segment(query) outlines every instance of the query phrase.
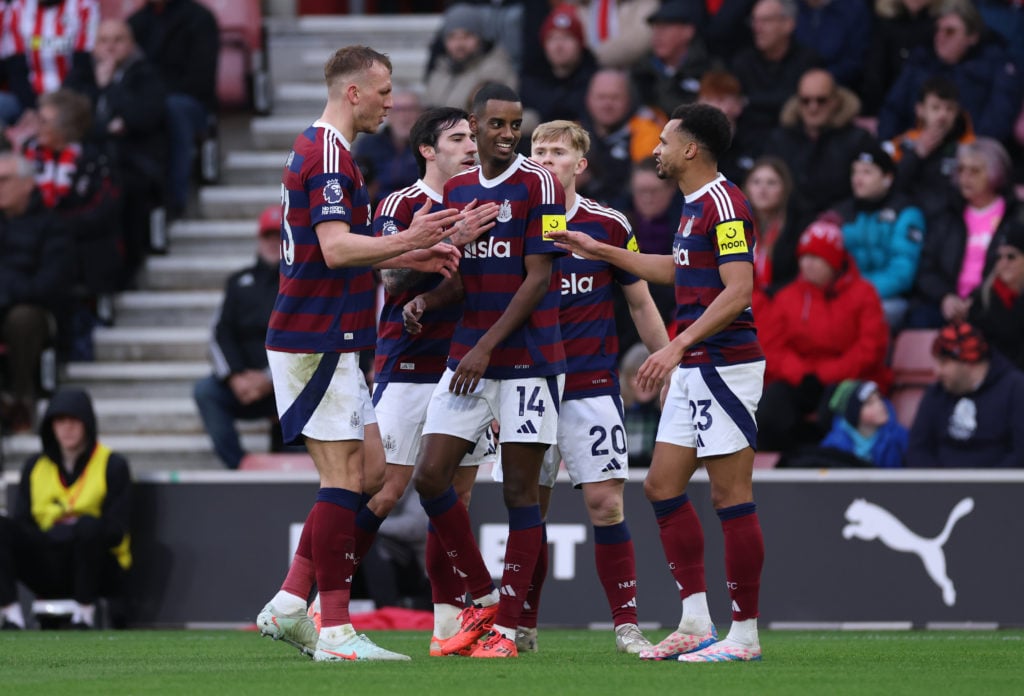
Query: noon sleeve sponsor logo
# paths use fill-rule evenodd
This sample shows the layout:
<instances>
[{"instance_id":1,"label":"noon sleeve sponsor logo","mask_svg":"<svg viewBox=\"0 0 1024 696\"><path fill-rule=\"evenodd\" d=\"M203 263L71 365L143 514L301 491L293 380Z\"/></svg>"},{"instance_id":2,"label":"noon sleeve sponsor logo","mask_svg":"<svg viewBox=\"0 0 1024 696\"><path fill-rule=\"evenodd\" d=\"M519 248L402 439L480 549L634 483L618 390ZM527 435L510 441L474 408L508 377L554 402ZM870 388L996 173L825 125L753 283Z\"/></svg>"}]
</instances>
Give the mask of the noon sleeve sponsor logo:
<instances>
[{"instance_id":1,"label":"noon sleeve sponsor logo","mask_svg":"<svg viewBox=\"0 0 1024 696\"><path fill-rule=\"evenodd\" d=\"M542 236L544 240L550 240L549 232L566 231L567 228L565 214L558 214L550 215L546 214L542 216L542 227L543 231Z\"/></svg>"},{"instance_id":2,"label":"noon sleeve sponsor logo","mask_svg":"<svg viewBox=\"0 0 1024 696\"><path fill-rule=\"evenodd\" d=\"M640 253L640 249L637 241L634 235L630 235L629 239L627 241L626 245L626 249L632 252L636 253Z\"/></svg>"},{"instance_id":3,"label":"noon sleeve sponsor logo","mask_svg":"<svg viewBox=\"0 0 1024 696\"><path fill-rule=\"evenodd\" d=\"M744 253L749 253L748 247L744 230L743 222L739 220L734 220L720 223L715 227L716 237L720 255L724 255Z\"/></svg>"}]
</instances>

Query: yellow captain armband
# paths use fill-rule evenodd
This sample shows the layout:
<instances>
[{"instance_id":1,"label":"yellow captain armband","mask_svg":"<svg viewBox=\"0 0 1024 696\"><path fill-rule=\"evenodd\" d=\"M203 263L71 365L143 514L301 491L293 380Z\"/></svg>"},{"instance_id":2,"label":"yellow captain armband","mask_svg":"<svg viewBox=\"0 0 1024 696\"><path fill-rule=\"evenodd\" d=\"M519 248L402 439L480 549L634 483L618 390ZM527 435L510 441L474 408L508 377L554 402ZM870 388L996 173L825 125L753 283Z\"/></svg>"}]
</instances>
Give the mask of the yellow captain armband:
<instances>
[{"instance_id":1,"label":"yellow captain armband","mask_svg":"<svg viewBox=\"0 0 1024 696\"><path fill-rule=\"evenodd\" d=\"M546 240L550 241L549 232L563 231L567 230L566 218L564 214L558 214L550 215L546 214L542 216L542 238Z\"/></svg>"},{"instance_id":2,"label":"yellow captain armband","mask_svg":"<svg viewBox=\"0 0 1024 696\"><path fill-rule=\"evenodd\" d=\"M719 254L723 255L743 253L749 253L743 222L739 219L720 223L715 227L717 244L719 249Z\"/></svg>"}]
</instances>

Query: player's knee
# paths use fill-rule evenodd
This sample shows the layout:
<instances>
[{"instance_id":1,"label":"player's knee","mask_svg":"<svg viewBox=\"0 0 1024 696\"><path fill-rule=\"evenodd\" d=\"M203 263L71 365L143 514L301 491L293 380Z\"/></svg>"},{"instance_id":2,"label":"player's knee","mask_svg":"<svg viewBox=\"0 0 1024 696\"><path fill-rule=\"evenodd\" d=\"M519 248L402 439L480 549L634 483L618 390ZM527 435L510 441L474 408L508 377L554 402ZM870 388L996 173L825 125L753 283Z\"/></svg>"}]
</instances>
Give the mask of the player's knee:
<instances>
[{"instance_id":1,"label":"player's knee","mask_svg":"<svg viewBox=\"0 0 1024 696\"><path fill-rule=\"evenodd\" d=\"M669 496L662 485L656 480L649 476L644 481L643 487L646 498L650 501L666 500Z\"/></svg>"},{"instance_id":2,"label":"player's knee","mask_svg":"<svg viewBox=\"0 0 1024 696\"><path fill-rule=\"evenodd\" d=\"M595 507L588 507L588 511L591 523L595 526L609 526L620 523L624 520L623 507L621 504L610 503Z\"/></svg>"},{"instance_id":3,"label":"player's knee","mask_svg":"<svg viewBox=\"0 0 1024 696\"><path fill-rule=\"evenodd\" d=\"M427 467L417 466L412 479L416 492L423 498L434 498L444 492L448 485L436 472Z\"/></svg>"},{"instance_id":4,"label":"player's knee","mask_svg":"<svg viewBox=\"0 0 1024 696\"><path fill-rule=\"evenodd\" d=\"M510 481L506 478L503 487L503 496L506 507L511 508L524 507L539 504L538 492L536 483L529 485L522 482Z\"/></svg>"}]
</instances>

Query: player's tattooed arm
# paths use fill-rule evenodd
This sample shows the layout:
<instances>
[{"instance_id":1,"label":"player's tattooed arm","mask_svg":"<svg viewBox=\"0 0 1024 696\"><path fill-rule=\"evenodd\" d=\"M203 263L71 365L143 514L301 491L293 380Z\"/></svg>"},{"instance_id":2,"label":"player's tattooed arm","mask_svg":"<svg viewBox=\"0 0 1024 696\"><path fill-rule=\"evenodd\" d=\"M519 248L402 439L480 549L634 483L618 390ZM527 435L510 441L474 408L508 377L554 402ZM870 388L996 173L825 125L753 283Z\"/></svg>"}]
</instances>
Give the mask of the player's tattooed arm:
<instances>
[{"instance_id":1,"label":"player's tattooed arm","mask_svg":"<svg viewBox=\"0 0 1024 696\"><path fill-rule=\"evenodd\" d=\"M396 295L409 289L427 277L429 274L409 268L387 268L381 270L381 276L385 290L389 294Z\"/></svg>"}]
</instances>

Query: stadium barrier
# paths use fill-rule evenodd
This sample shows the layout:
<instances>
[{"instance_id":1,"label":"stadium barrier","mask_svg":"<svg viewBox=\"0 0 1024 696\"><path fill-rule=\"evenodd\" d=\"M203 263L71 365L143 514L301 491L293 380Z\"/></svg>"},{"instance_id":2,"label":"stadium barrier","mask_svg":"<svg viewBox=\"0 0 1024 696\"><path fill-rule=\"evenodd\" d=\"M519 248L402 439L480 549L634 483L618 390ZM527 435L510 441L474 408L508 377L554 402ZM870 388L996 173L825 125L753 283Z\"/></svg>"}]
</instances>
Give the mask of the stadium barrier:
<instances>
[{"instance_id":1,"label":"stadium barrier","mask_svg":"<svg viewBox=\"0 0 1024 696\"><path fill-rule=\"evenodd\" d=\"M1024 488L1024 471L815 471L771 470L755 472L755 488L766 548L760 608L762 625L772 627L883 627L1024 626L1024 604L1013 599L1024 584L1024 555L1020 551L1024 520L1016 508ZM139 476L134 502L133 626L229 626L251 624L258 609L279 587L316 489L316 474L256 472L175 472ZM582 626L608 624L610 615L594 569L592 528L587 524L581 493L562 481L554 491L548 525L550 567L540 611L541 625ZM626 510L638 561L638 613L645 626L673 626L678 620L680 600L665 563L653 514L642 493L642 470L626 485ZM701 471L689 490L705 529L708 590L713 619L722 627L729 623L720 526L709 503L707 478ZM471 518L485 558L495 577L500 573L506 526L500 487L482 476L473 495ZM6 473L7 499L13 501L17 473Z\"/></svg>"}]
</instances>

